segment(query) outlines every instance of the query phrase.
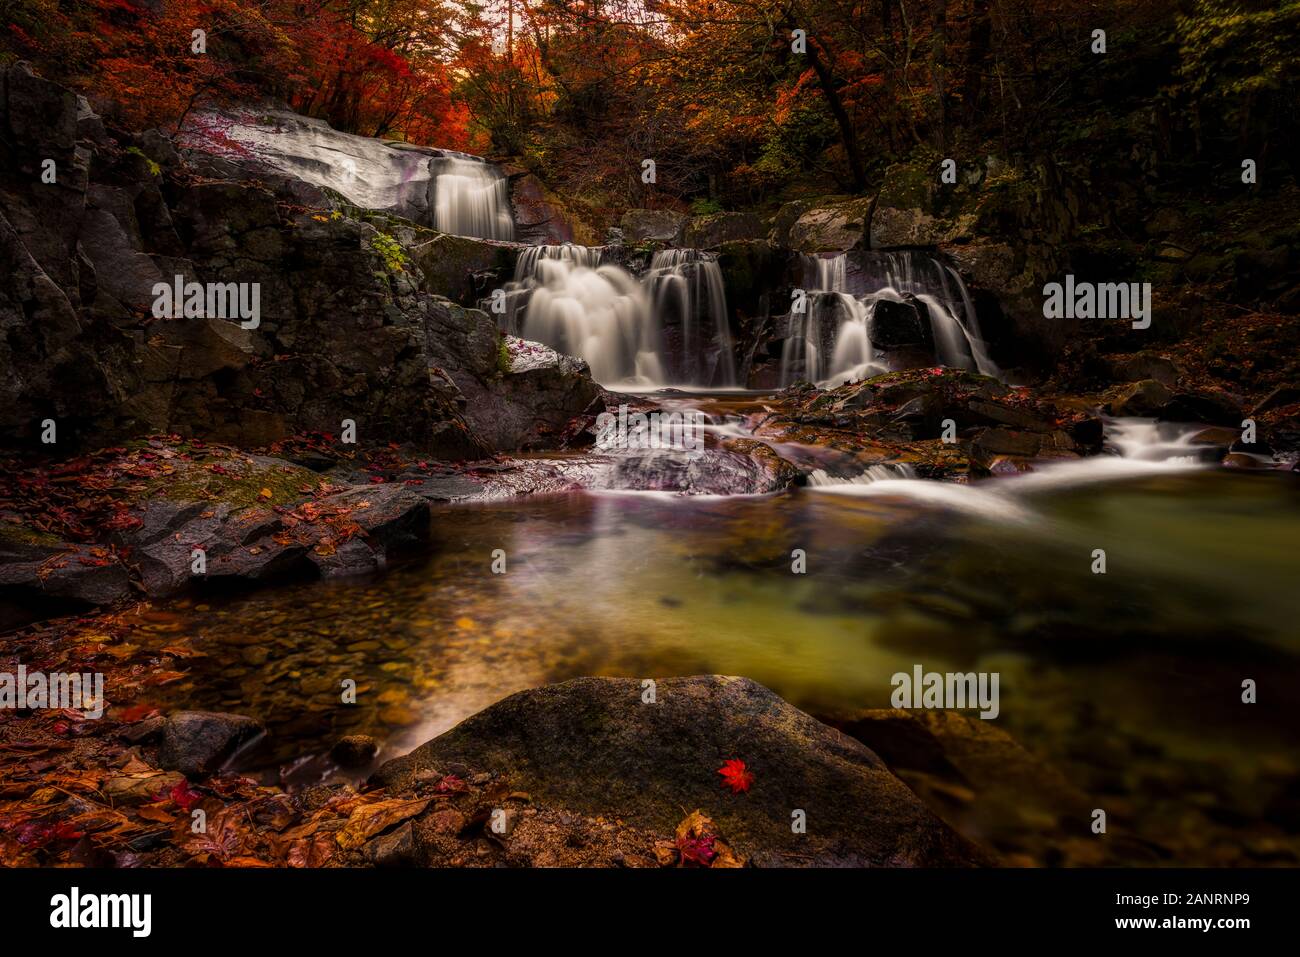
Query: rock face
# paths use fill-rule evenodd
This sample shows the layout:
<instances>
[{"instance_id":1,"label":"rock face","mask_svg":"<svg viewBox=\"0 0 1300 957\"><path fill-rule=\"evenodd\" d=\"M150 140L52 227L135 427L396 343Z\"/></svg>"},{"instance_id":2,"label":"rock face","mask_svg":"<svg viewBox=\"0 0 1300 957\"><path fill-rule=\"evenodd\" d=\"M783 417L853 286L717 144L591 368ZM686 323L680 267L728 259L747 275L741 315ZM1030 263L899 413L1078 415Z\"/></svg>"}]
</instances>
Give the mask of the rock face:
<instances>
[{"instance_id":1,"label":"rock face","mask_svg":"<svg viewBox=\"0 0 1300 957\"><path fill-rule=\"evenodd\" d=\"M767 231L759 217L752 213L718 213L693 217L686 222L682 229L680 244L686 248L716 249L725 243L765 239Z\"/></svg>"},{"instance_id":2,"label":"rock face","mask_svg":"<svg viewBox=\"0 0 1300 957\"><path fill-rule=\"evenodd\" d=\"M69 91L32 75L24 63L4 70L5 97L0 111L0 265L13 280L0 289L0 389L0 439L32 442L46 417L56 420L60 443L165 431L259 448L300 430L338 434L346 419L354 422L359 445L412 441L437 459L479 458L503 441L501 431L476 436L462 414L470 400L455 386L447 357L476 331L473 316L446 313L431 289L468 301L511 275L518 246L443 235L385 214L360 212L338 199L425 219L435 152L338 133L313 120L279 112L265 121L235 117L235 129L259 155L192 149L182 156L156 132L118 144ZM201 305L180 318L155 317L156 283L174 285L177 279L210 287L216 285L259 297L256 317ZM55 159L57 184L39 183L38 159ZM490 376L496 354L472 373Z\"/></svg>"},{"instance_id":3,"label":"rock face","mask_svg":"<svg viewBox=\"0 0 1300 957\"><path fill-rule=\"evenodd\" d=\"M296 179L337 194L347 202L366 209L391 212L417 223L433 226L432 211L435 205L436 161L450 155L446 151L395 141L387 141L336 131L325 121L296 114L288 110L270 107L229 113L199 115L192 126L221 128L226 136L264 163Z\"/></svg>"},{"instance_id":4,"label":"rock face","mask_svg":"<svg viewBox=\"0 0 1300 957\"><path fill-rule=\"evenodd\" d=\"M252 718L236 714L185 711L171 715L164 726L159 753L159 764L165 769L179 771L192 779L205 777L215 772L241 746L263 732L262 724Z\"/></svg>"},{"instance_id":5,"label":"rock face","mask_svg":"<svg viewBox=\"0 0 1300 957\"><path fill-rule=\"evenodd\" d=\"M897 164L887 169L871 220L870 239L872 248L884 249L939 245L970 237L976 218L973 212L951 206L945 198L952 190L940 190L939 169L928 170Z\"/></svg>"},{"instance_id":6,"label":"rock face","mask_svg":"<svg viewBox=\"0 0 1300 957\"><path fill-rule=\"evenodd\" d=\"M421 288L432 295L449 298L463 305L472 305L494 288L499 287L512 278L520 246L515 244L451 235L434 231L398 226L396 232L402 239L421 275Z\"/></svg>"},{"instance_id":7,"label":"rock face","mask_svg":"<svg viewBox=\"0 0 1300 957\"><path fill-rule=\"evenodd\" d=\"M685 215L671 210L656 210L635 209L626 211L620 223L624 240L631 245L646 242L669 243L675 242L686 219Z\"/></svg>"},{"instance_id":8,"label":"rock face","mask_svg":"<svg viewBox=\"0 0 1300 957\"><path fill-rule=\"evenodd\" d=\"M508 336L502 337L489 315L477 309L465 309L441 298L434 301L427 331L429 351L436 357L438 373L447 375L464 398L462 413L473 432L492 452L556 447L560 443L573 419L603 411L602 392L591 378L589 369L583 360L561 355L543 344Z\"/></svg>"},{"instance_id":9,"label":"rock face","mask_svg":"<svg viewBox=\"0 0 1300 957\"><path fill-rule=\"evenodd\" d=\"M715 820L738 853L760 866L948 866L980 863L982 855L929 812L868 748L799 711L750 679L714 676L659 680L654 704L642 704L642 682L632 679L584 678L516 694L474 716L406 756L381 766L375 779L398 795L413 787L417 776L456 765L504 775L513 789L584 812L598 813L670 835L682 818L698 807ZM732 758L742 759L756 778L750 791L734 795L723 786L717 769ZM792 812L806 812L807 834L792 834Z\"/></svg>"},{"instance_id":10,"label":"rock face","mask_svg":"<svg viewBox=\"0 0 1300 957\"><path fill-rule=\"evenodd\" d=\"M516 224L515 240L528 245L574 243L581 245L598 245L598 239L595 230L582 220L555 194L532 173L518 167L506 166L505 170L510 180L510 196Z\"/></svg>"},{"instance_id":11,"label":"rock face","mask_svg":"<svg viewBox=\"0 0 1300 957\"><path fill-rule=\"evenodd\" d=\"M128 571L117 558L102 547L64 543L42 543L15 541L0 533L0 593L9 590L92 605L109 604L125 598L131 594Z\"/></svg>"},{"instance_id":12,"label":"rock face","mask_svg":"<svg viewBox=\"0 0 1300 957\"><path fill-rule=\"evenodd\" d=\"M872 216L872 199L858 198L816 205L801 212L787 230L785 245L802 253L839 252L866 246L867 242L867 229Z\"/></svg>"}]
</instances>

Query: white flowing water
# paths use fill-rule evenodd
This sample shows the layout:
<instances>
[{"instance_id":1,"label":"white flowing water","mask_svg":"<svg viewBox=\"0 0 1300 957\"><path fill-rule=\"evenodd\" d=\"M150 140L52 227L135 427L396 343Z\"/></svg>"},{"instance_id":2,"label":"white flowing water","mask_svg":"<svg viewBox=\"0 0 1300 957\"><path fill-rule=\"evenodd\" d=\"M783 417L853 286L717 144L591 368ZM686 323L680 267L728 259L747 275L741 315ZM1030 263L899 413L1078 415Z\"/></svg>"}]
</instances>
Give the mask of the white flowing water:
<instances>
[{"instance_id":1,"label":"white flowing water","mask_svg":"<svg viewBox=\"0 0 1300 957\"><path fill-rule=\"evenodd\" d=\"M498 168L476 158L450 156L430 161L434 175L434 226L440 231L460 236L507 241L513 239L514 233L507 178Z\"/></svg>"},{"instance_id":2,"label":"white flowing water","mask_svg":"<svg viewBox=\"0 0 1300 957\"><path fill-rule=\"evenodd\" d=\"M643 389L674 385L727 387L735 385L734 358L721 275L715 258L692 248L657 252L641 282L619 266L603 262L604 248L566 245L533 246L520 253L513 282L507 286L503 330L586 360L596 380L605 386Z\"/></svg>"},{"instance_id":3,"label":"white flowing water","mask_svg":"<svg viewBox=\"0 0 1300 957\"><path fill-rule=\"evenodd\" d=\"M655 253L643 281L650 298L653 321L664 331L675 327L677 331L670 361L675 381L682 384L727 387L735 385L735 367L721 270L715 257L695 249L665 249Z\"/></svg>"},{"instance_id":4,"label":"white flowing water","mask_svg":"<svg viewBox=\"0 0 1300 957\"><path fill-rule=\"evenodd\" d=\"M516 279L507 290L506 331L545 344L565 354L581 357L589 364L594 379L607 386L650 387L663 384L662 345L643 289L633 276L614 264L601 264L603 249L565 245L532 247L522 253L516 267Z\"/></svg>"},{"instance_id":5,"label":"white flowing water","mask_svg":"<svg viewBox=\"0 0 1300 957\"><path fill-rule=\"evenodd\" d=\"M349 203L368 209L390 211L408 219L456 235L496 240L512 240L514 232L507 177L494 165L475 156L351 134L335 130L325 122L284 110L262 109L255 111L201 111L193 115L182 135L184 144L238 160L255 159L313 185L336 192Z\"/></svg>"},{"instance_id":6,"label":"white flowing water","mask_svg":"<svg viewBox=\"0 0 1300 957\"><path fill-rule=\"evenodd\" d=\"M1035 514L1021 500L1024 495L1114 480L1194 470L1202 466L1201 448L1191 441L1202 427L1176 425L1135 418L1106 421L1105 446L1113 454L1102 454L1081 459L1037 463L1033 472L966 483L918 479L908 465L877 465L852 478L834 478L819 469L808 476L807 487L818 492L861 497L893 497L1004 521L1027 521Z\"/></svg>"},{"instance_id":7,"label":"white flowing water","mask_svg":"<svg viewBox=\"0 0 1300 957\"><path fill-rule=\"evenodd\" d=\"M915 479L918 475L913 467L905 463L871 465L859 475L847 478L831 476L825 469L814 469L807 477L807 486L812 487L819 487L849 485L870 485L880 481L895 479Z\"/></svg>"},{"instance_id":8,"label":"white flowing water","mask_svg":"<svg viewBox=\"0 0 1300 957\"><path fill-rule=\"evenodd\" d=\"M890 365L880 359L873 337L873 322L879 301L923 304L934 342L936 363L996 376L998 372L981 337L973 301L957 272L930 256L914 251L882 253L869 258L864 276L851 280L846 253L828 257L805 257L804 268L807 302L805 314L791 316L792 330L783 347L780 382L785 386L802 377L828 388L888 371Z\"/></svg>"}]
</instances>

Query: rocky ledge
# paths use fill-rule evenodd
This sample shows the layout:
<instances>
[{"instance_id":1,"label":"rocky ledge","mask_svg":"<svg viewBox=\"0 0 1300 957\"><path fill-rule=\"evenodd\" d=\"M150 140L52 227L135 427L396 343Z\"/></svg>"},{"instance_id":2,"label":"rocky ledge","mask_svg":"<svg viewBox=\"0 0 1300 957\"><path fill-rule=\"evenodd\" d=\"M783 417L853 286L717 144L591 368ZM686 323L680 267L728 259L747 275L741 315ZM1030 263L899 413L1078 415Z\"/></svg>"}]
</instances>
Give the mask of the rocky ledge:
<instances>
[{"instance_id":1,"label":"rocky ledge","mask_svg":"<svg viewBox=\"0 0 1300 957\"><path fill-rule=\"evenodd\" d=\"M954 866L980 863L984 855L937 819L868 747L802 713L751 679L696 675L657 681L650 702L647 683L637 679L583 678L514 694L407 755L383 765L372 779L392 799L431 801L414 821L410 857L420 864L444 863L459 851L460 831L447 822L489 821L498 808L506 831L495 838L501 860L512 865L563 863L554 846L588 847L583 863L609 864L628 857L601 825L613 836L618 822L636 830L647 863L689 860L696 841L724 842L728 863L749 861L758 866ZM449 780L490 780L501 801L496 809L480 798L459 800ZM728 761L741 761L751 779L729 790L719 771Z\"/></svg>"}]
</instances>

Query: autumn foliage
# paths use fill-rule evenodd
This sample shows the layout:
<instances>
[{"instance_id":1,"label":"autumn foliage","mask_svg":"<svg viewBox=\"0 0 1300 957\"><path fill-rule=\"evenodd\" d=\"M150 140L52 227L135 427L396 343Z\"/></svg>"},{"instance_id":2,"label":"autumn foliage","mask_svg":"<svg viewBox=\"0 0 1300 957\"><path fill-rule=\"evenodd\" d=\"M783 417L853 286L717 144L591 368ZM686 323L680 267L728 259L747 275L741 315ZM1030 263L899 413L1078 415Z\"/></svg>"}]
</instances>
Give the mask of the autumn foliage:
<instances>
[{"instance_id":1,"label":"autumn foliage","mask_svg":"<svg viewBox=\"0 0 1300 957\"><path fill-rule=\"evenodd\" d=\"M271 98L351 132L515 157L554 187L594 209L694 204L698 213L836 192L869 193L890 164L923 156L986 155L1087 167L1108 158L1122 167L1134 151L1206 169L1249 154L1283 173L1297 144L1290 95L1300 77L1300 57L1286 40L1300 28L1300 0L803 0L82 0L14 0L0 47L84 92L105 115L128 128L175 125L203 100ZM648 184L639 176L643 159L655 159L658 179ZM193 52L193 30L206 29L206 54ZM1096 51L1098 32L1106 35L1106 53Z\"/></svg>"}]
</instances>

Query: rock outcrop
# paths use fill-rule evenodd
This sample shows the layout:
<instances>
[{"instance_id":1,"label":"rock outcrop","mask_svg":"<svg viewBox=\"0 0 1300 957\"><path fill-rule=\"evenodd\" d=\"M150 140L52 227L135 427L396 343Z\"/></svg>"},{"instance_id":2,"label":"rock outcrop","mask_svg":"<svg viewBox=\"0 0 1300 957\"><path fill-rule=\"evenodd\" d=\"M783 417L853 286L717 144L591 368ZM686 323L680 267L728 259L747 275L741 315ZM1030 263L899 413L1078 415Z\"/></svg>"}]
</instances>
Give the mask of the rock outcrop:
<instances>
[{"instance_id":1,"label":"rock outcrop","mask_svg":"<svg viewBox=\"0 0 1300 957\"><path fill-rule=\"evenodd\" d=\"M620 222L623 239L628 243L634 245L648 242L669 244L675 242L686 220L686 215L675 211L663 209L650 210L646 209L633 209L626 212Z\"/></svg>"},{"instance_id":2,"label":"rock outcrop","mask_svg":"<svg viewBox=\"0 0 1300 957\"><path fill-rule=\"evenodd\" d=\"M498 428L498 419L522 420L523 413L493 416L480 391L469 397L456 385L457 372L481 379L495 373L497 342L473 357L483 361L455 369L451 356L484 332L481 313L449 310L435 292L468 301L512 274L517 246L443 235L391 214L426 219L433 151L342 134L294 114L234 118L237 135L202 142L202 124L191 130L183 153L156 132L114 140L71 92L35 76L21 63L4 70L0 124L0 265L14 278L0 289L0 438L32 444L50 419L65 450L85 441L164 431L259 448L303 430L339 434L351 421L359 446L412 441L434 458L467 459L510 446L516 433L539 445L546 430ZM551 404L535 417L548 426L565 404L527 376L520 396L509 396L509 384L486 397L514 410L537 398ZM355 166L310 159L343 143ZM576 371L559 385L581 397L595 388ZM179 285L186 303L169 312L158 291ZM477 434L464 415L471 404L491 434ZM55 183L40 180L45 159L55 162Z\"/></svg>"},{"instance_id":3,"label":"rock outcrop","mask_svg":"<svg viewBox=\"0 0 1300 957\"><path fill-rule=\"evenodd\" d=\"M533 802L584 814L600 814L671 838L682 819L698 808L715 822L737 854L759 866L959 866L982 862L985 856L937 819L866 747L804 714L750 679L714 676L658 680L653 703L643 702L643 682L634 679L584 678L518 693L492 706L405 756L381 766L374 778L396 796L414 793L421 780L434 780L459 768L459 775L494 774L501 778L501 791L527 792ZM431 807L415 824L415 860L436 842L442 811ZM729 759L742 759L755 780L744 794L725 789L718 769ZM506 845L528 842L529 818L525 817L500 838ZM808 823L805 834L790 825L800 810Z\"/></svg>"},{"instance_id":4,"label":"rock outcrop","mask_svg":"<svg viewBox=\"0 0 1300 957\"><path fill-rule=\"evenodd\" d=\"M770 412L753 421L757 437L784 442L801 442L856 453L864 465L891 462L911 463L923 476L936 478L964 472L982 476L1005 467L1023 468L1034 458L1071 458L1101 450L1102 432L1100 419L1083 413L1065 413L1023 389L1012 388L994 378L960 370L933 368L892 372L825 391L806 385L788 388ZM951 441L944 442L945 423L951 422Z\"/></svg>"}]
</instances>

